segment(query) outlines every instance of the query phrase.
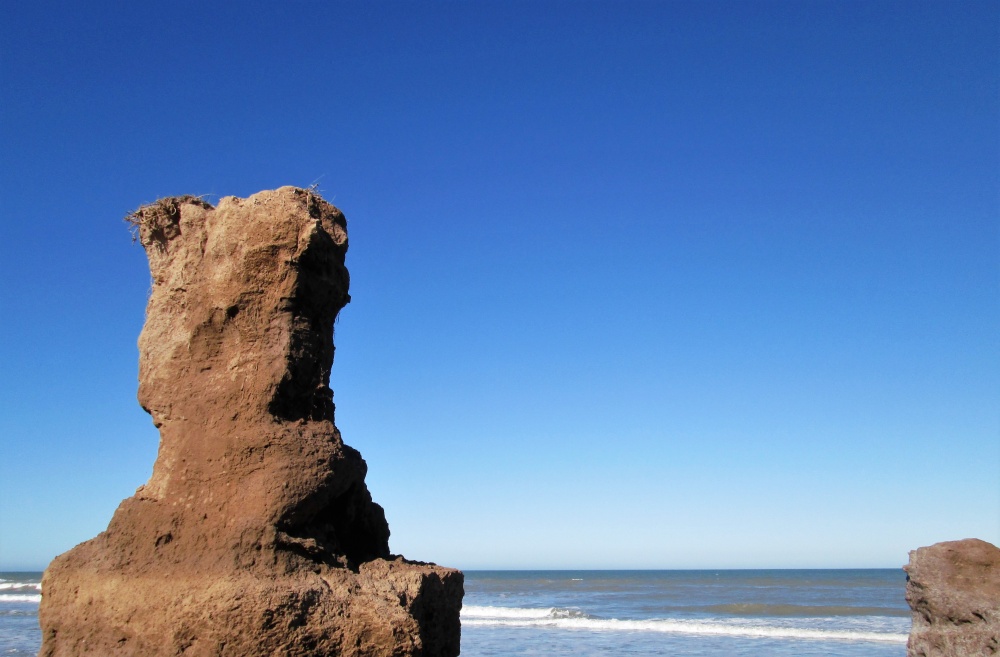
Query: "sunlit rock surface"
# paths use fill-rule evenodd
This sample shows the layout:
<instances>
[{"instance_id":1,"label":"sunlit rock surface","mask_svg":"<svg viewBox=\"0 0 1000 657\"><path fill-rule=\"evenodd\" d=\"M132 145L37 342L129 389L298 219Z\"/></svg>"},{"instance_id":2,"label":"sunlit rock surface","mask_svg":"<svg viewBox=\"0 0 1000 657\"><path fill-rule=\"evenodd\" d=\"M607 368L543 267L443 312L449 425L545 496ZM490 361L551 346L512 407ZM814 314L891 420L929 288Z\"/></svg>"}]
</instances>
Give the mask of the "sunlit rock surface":
<instances>
[{"instance_id":1,"label":"sunlit rock surface","mask_svg":"<svg viewBox=\"0 0 1000 657\"><path fill-rule=\"evenodd\" d=\"M451 656L458 655L463 575L455 570L407 561L389 554L389 530L381 507L373 502L365 484L366 466L359 453L344 444L334 422L333 394L329 386L335 317L349 299L346 222L341 212L311 191L287 187L242 198L224 197L215 208L194 197L164 199L129 216L148 257L153 283L140 339L139 400L161 432L159 452L150 481L121 503L106 531L55 559L45 573L40 613L43 641L40 656L153 656Z\"/></svg>"},{"instance_id":2,"label":"sunlit rock surface","mask_svg":"<svg viewBox=\"0 0 1000 657\"><path fill-rule=\"evenodd\" d=\"M945 542L911 551L909 563L905 568L908 578L905 598L913 611L912 628L908 643L908 657L977 657L1000 654L1000 549L982 540L966 539L961 541Z\"/></svg>"}]
</instances>

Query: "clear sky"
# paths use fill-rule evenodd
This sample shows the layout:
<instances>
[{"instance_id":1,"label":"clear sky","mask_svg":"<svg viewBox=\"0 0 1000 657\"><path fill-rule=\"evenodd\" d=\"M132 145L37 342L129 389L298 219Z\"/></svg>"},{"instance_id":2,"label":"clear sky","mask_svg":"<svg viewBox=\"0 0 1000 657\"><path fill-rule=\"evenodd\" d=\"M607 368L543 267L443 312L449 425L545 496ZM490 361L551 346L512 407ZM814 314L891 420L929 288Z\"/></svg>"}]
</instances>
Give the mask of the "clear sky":
<instances>
[{"instance_id":1,"label":"clear sky","mask_svg":"<svg viewBox=\"0 0 1000 657\"><path fill-rule=\"evenodd\" d=\"M262 189L313 183L348 216L353 301L340 315L333 380L338 427L369 462L369 488L388 513L394 552L463 568L897 567L916 546L973 536L1000 544L1000 6L995 2L539 2L0 2L0 225L3 231L0 289L0 569L42 569L53 556L103 530L118 503L148 478L156 452L157 432L136 402L137 348L149 280L145 257L120 219L128 210L166 195L246 196Z\"/></svg>"}]
</instances>

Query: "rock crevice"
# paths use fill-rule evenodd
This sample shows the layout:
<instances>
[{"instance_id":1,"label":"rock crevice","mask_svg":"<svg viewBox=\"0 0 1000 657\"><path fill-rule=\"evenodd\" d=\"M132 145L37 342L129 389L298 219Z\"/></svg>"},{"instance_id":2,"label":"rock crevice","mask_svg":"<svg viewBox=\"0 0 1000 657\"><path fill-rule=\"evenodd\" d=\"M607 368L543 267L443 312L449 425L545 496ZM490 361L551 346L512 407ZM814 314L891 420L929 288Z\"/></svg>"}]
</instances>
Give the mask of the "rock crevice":
<instances>
[{"instance_id":1,"label":"rock crevice","mask_svg":"<svg viewBox=\"0 0 1000 657\"><path fill-rule=\"evenodd\" d=\"M149 260L153 286L140 339L139 401L161 433L160 447L150 481L121 503L106 531L55 559L45 573L40 618L43 634L41 655L160 656L458 655L462 588L461 572L390 556L386 518L365 487L366 464L357 451L345 445L336 426L329 377L334 355L333 330L337 314L349 300L349 275L344 263L348 244L345 216L310 190L286 187L242 199L226 197L215 208L194 196L165 199L129 215Z\"/></svg>"}]
</instances>

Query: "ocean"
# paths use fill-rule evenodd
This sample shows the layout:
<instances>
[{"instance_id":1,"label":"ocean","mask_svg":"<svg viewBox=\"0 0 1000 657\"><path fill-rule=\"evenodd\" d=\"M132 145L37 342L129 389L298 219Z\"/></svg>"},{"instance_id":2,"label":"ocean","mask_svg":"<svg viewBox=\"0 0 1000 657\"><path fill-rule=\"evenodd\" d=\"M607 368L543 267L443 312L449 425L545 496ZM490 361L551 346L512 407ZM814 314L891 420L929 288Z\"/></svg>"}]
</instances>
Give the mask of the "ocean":
<instances>
[{"instance_id":1,"label":"ocean","mask_svg":"<svg viewBox=\"0 0 1000 657\"><path fill-rule=\"evenodd\" d=\"M694 571L466 571L466 594L462 615L462 656L467 657L494 655L529 655L709 657L904 657L911 616L904 599L905 575L901 569L877 570L716 570Z\"/></svg>"},{"instance_id":2,"label":"ocean","mask_svg":"<svg viewBox=\"0 0 1000 657\"><path fill-rule=\"evenodd\" d=\"M38 608L41 598L41 572L0 572L0 657L35 657L40 646L41 634L38 624Z\"/></svg>"},{"instance_id":3,"label":"ocean","mask_svg":"<svg viewBox=\"0 0 1000 657\"><path fill-rule=\"evenodd\" d=\"M462 657L504 656L508 655L606 657L623 655L646 657L904 657L911 616L904 599L905 575L900 568L857 570L564 571L466 571L466 593L462 615ZM0 573L0 656L21 657L35 656L41 642L37 620L41 573L29 573Z\"/></svg>"}]
</instances>

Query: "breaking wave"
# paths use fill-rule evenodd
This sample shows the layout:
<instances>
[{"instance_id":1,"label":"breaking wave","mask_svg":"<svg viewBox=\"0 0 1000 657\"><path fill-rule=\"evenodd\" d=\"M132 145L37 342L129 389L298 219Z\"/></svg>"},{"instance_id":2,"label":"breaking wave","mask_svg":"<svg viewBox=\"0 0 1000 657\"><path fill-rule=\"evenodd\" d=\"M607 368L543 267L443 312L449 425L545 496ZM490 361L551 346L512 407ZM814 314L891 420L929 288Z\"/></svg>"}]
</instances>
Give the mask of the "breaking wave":
<instances>
[{"instance_id":1,"label":"breaking wave","mask_svg":"<svg viewBox=\"0 0 1000 657\"><path fill-rule=\"evenodd\" d=\"M854 630L805 628L770 625L743 619L682 620L672 619L605 619L589 616L577 610L557 608L528 608L477 606L463 606L461 617L463 625L546 628L599 631L654 632L681 634L806 640L893 643L906 643L908 634Z\"/></svg>"},{"instance_id":2,"label":"breaking wave","mask_svg":"<svg viewBox=\"0 0 1000 657\"><path fill-rule=\"evenodd\" d=\"M8 594L0 594L0 603L9 602L26 602L41 603L41 594L26 594L16 593L12 594L6 593Z\"/></svg>"},{"instance_id":3,"label":"breaking wave","mask_svg":"<svg viewBox=\"0 0 1000 657\"><path fill-rule=\"evenodd\" d=\"M6 591L10 590L21 589L41 591L41 582L20 582L0 581L0 591Z\"/></svg>"}]
</instances>

